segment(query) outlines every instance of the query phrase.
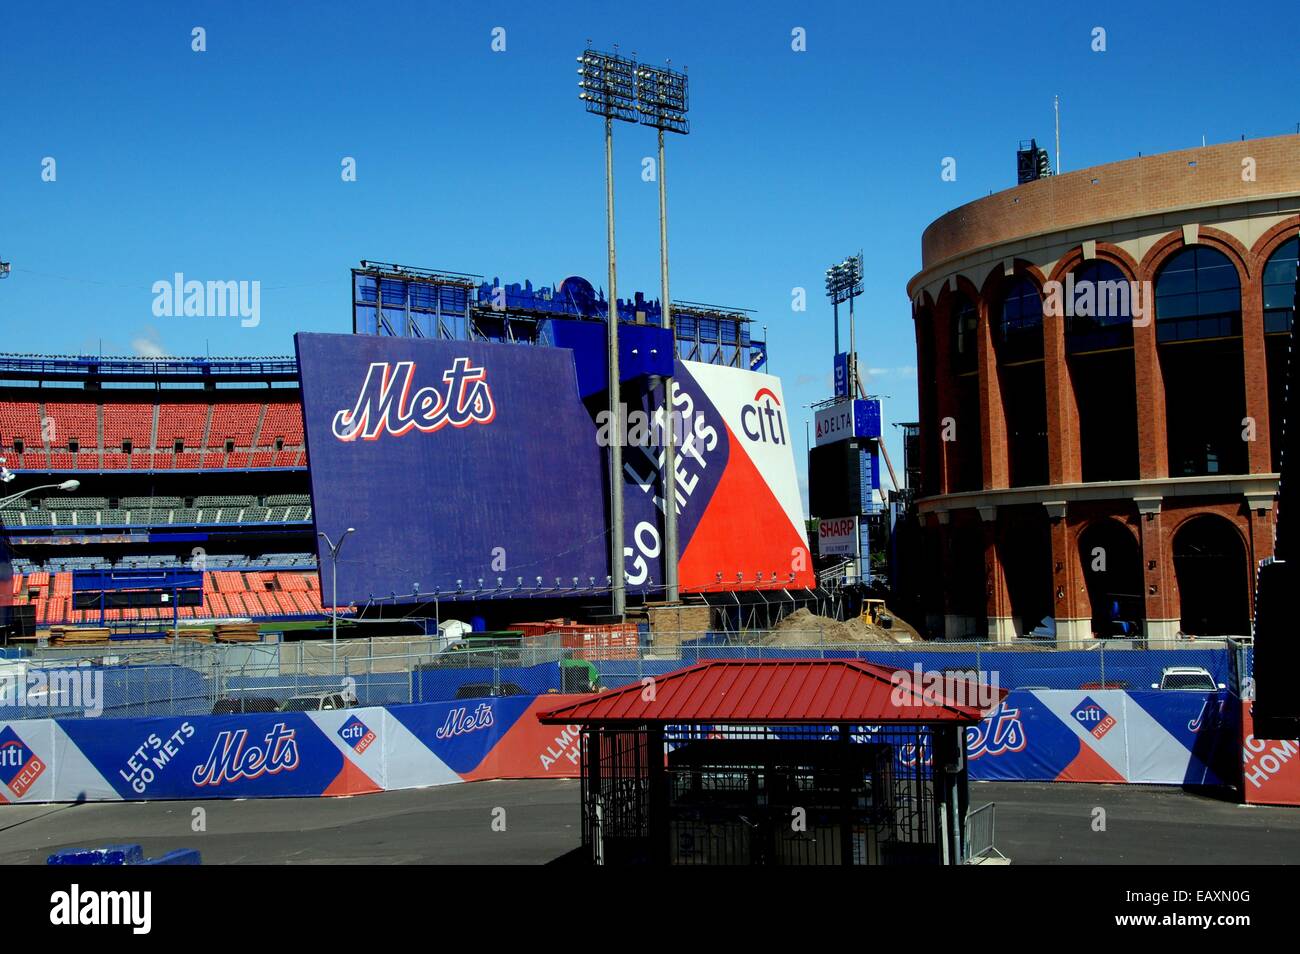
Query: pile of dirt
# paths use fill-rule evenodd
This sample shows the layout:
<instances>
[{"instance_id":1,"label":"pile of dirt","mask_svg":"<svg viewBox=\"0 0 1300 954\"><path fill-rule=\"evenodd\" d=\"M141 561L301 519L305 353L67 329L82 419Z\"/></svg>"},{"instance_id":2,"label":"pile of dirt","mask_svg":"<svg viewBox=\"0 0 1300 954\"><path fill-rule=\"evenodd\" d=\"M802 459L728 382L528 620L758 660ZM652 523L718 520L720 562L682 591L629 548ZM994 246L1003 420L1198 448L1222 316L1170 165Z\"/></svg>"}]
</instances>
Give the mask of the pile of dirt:
<instances>
[{"instance_id":1,"label":"pile of dirt","mask_svg":"<svg viewBox=\"0 0 1300 954\"><path fill-rule=\"evenodd\" d=\"M800 608L782 620L764 641L764 645L777 646L793 646L824 643L834 643L843 644L861 642L888 643L905 643L921 639L913 628L895 617L892 628L886 629L859 618L841 621L817 615L805 608Z\"/></svg>"}]
</instances>

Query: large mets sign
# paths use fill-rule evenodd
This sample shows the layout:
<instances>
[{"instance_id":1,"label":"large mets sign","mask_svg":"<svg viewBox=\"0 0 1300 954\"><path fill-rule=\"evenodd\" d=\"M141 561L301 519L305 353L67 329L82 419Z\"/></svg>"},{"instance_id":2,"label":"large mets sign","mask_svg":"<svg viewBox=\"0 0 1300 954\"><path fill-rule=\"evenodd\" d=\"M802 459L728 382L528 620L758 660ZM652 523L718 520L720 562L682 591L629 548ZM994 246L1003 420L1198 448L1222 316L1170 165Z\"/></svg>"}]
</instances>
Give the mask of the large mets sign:
<instances>
[{"instance_id":1,"label":"large mets sign","mask_svg":"<svg viewBox=\"0 0 1300 954\"><path fill-rule=\"evenodd\" d=\"M354 603L442 598L480 599L593 594L609 590L607 429L598 426L604 394L582 399L574 350L562 347L353 335L296 335L316 524L331 537L355 527L337 562L339 600ZM672 495L665 494L664 449L658 441L625 448L621 485L625 503L624 579L631 590L652 595L663 587L663 518L670 501L679 514L681 587L687 591L811 586L813 579L780 380L742 369L677 361L672 408L692 425L681 435ZM663 400L642 377L623 384L625 407L655 415Z\"/></svg>"},{"instance_id":2,"label":"large mets sign","mask_svg":"<svg viewBox=\"0 0 1300 954\"><path fill-rule=\"evenodd\" d=\"M450 369L441 374L441 386L423 386L411 393L417 366L413 361L371 363L352 408L339 410L333 417L332 431L337 440L348 441L357 439L374 440L384 433L399 437L414 429L424 433L432 433L447 425L460 428L475 424L490 424L496 416L491 390L486 380L486 368L473 366L468 358L455 358Z\"/></svg>"}]
</instances>

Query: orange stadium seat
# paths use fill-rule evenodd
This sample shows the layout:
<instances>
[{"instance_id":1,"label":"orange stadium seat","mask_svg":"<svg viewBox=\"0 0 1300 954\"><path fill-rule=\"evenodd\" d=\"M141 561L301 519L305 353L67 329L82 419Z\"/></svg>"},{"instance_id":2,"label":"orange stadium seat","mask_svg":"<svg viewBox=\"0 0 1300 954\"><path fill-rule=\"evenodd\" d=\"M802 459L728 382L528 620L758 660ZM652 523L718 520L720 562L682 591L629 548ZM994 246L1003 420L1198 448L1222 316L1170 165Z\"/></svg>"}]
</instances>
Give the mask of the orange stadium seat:
<instances>
[{"instance_id":1,"label":"orange stadium seat","mask_svg":"<svg viewBox=\"0 0 1300 954\"><path fill-rule=\"evenodd\" d=\"M99 448L99 408L97 404L45 402L46 416L52 421L51 447L68 447L70 441L76 440L84 449Z\"/></svg>"},{"instance_id":2,"label":"orange stadium seat","mask_svg":"<svg viewBox=\"0 0 1300 954\"><path fill-rule=\"evenodd\" d=\"M135 448L151 448L153 444L153 426L155 410L155 404L125 403L105 403L103 417L103 445L105 449L120 447L124 441L130 441Z\"/></svg>"},{"instance_id":3,"label":"orange stadium seat","mask_svg":"<svg viewBox=\"0 0 1300 954\"><path fill-rule=\"evenodd\" d=\"M209 414L209 404L160 404L158 411L157 437L155 447L159 450L173 451L176 440L182 441L185 449L201 448Z\"/></svg>"},{"instance_id":4,"label":"orange stadium seat","mask_svg":"<svg viewBox=\"0 0 1300 954\"><path fill-rule=\"evenodd\" d=\"M280 438L286 446L300 446L304 443L303 422L300 404L295 403L271 403L266 406L257 446L263 448L275 446L275 441Z\"/></svg>"},{"instance_id":5,"label":"orange stadium seat","mask_svg":"<svg viewBox=\"0 0 1300 954\"><path fill-rule=\"evenodd\" d=\"M284 401L269 403L236 399L225 403L176 403L106 402L102 404L64 401L32 402L0 402L0 453L10 468L68 470L127 470L281 468L306 466L305 441L300 403ZM42 416L49 419L48 443L42 437ZM71 440L79 446L76 456L69 456ZM124 442L130 442L131 454L123 453ZM15 451L15 441L19 441L23 452Z\"/></svg>"}]
</instances>

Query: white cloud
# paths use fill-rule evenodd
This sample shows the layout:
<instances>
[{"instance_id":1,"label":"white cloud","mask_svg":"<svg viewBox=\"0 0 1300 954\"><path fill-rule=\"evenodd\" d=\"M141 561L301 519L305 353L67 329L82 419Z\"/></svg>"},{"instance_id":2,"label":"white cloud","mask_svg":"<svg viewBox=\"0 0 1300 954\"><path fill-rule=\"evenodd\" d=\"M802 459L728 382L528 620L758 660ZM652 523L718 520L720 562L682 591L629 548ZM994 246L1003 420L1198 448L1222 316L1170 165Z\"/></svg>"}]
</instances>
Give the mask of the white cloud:
<instances>
[{"instance_id":1,"label":"white cloud","mask_svg":"<svg viewBox=\"0 0 1300 954\"><path fill-rule=\"evenodd\" d=\"M159 337L156 329L151 326L146 328L142 334L132 339L131 345L134 352L137 356L152 358L167 357L167 352Z\"/></svg>"}]
</instances>

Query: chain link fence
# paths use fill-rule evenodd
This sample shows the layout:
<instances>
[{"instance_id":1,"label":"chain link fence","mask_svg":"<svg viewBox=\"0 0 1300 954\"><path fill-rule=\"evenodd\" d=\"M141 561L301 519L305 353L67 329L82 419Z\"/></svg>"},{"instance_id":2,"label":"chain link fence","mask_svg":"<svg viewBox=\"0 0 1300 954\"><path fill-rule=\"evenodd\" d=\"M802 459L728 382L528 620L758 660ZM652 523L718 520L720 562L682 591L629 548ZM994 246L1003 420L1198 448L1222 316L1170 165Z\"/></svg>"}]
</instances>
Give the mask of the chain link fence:
<instances>
[{"instance_id":1,"label":"chain link fence","mask_svg":"<svg viewBox=\"0 0 1300 954\"><path fill-rule=\"evenodd\" d=\"M653 645L565 646L558 633L512 644L451 649L436 637L320 641L211 644L180 639L157 645L41 648L28 658L0 662L0 677L9 691L0 700L0 718L131 717L261 711L325 707L326 697L342 694L348 704L391 705L483 697L585 692L620 687L697 663L723 659L855 658L897 669L944 673L975 673L978 680L1004 689L1149 690L1160 685L1164 671L1173 667L1200 669L1213 684L1236 688L1249 672L1249 648L1238 641L1182 640L1164 642L1092 641L1083 648L1063 649L1028 641L1012 643L799 643L802 634L784 632L776 645L689 633L656 633ZM97 707L67 705L69 698L31 690L40 675L73 671L79 679L101 680ZM15 690L22 676L27 688Z\"/></svg>"}]
</instances>

